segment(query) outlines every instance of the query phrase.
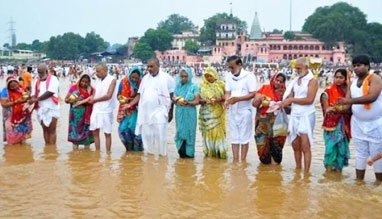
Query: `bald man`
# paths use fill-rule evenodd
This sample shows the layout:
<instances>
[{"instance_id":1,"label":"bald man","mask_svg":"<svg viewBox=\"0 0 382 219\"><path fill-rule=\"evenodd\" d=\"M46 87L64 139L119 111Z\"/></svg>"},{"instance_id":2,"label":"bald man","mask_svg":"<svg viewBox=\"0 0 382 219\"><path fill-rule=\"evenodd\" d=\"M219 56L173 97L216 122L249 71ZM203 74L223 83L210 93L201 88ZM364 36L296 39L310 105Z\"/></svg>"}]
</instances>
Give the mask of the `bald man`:
<instances>
[{"instance_id":1,"label":"bald man","mask_svg":"<svg viewBox=\"0 0 382 219\"><path fill-rule=\"evenodd\" d=\"M100 149L100 128L104 132L106 149L109 153L111 149L112 140L111 135L113 122L114 120L113 115L113 111L116 106L116 79L108 73L108 67L104 64L99 64L95 67L97 79L94 83L95 93L93 97L89 101L90 104L93 104L93 109L90 120L90 125L89 129L93 132L95 146L97 151L101 150Z\"/></svg>"},{"instance_id":2,"label":"bald man","mask_svg":"<svg viewBox=\"0 0 382 219\"><path fill-rule=\"evenodd\" d=\"M309 61L303 57L296 60L295 67L297 75L295 79L289 84L285 92L281 106L283 107L291 105L291 113L288 128L288 138L293 147L296 165L296 169L302 169L302 158L304 158L304 172L309 173L311 162L311 148L313 145L313 133L315 122L315 111L316 111L314 103L315 97L318 90L318 82L317 80L309 69Z\"/></svg>"},{"instance_id":3,"label":"bald man","mask_svg":"<svg viewBox=\"0 0 382 219\"><path fill-rule=\"evenodd\" d=\"M38 74L38 78L32 87L32 97L29 102L31 104L35 103L35 108L37 116L37 119L43 128L43 132L45 143L52 145L56 144L56 131L57 121L60 115L60 108L58 95L59 93L59 82L57 78L48 73L48 67L43 63L38 66L37 70Z\"/></svg>"}]
</instances>

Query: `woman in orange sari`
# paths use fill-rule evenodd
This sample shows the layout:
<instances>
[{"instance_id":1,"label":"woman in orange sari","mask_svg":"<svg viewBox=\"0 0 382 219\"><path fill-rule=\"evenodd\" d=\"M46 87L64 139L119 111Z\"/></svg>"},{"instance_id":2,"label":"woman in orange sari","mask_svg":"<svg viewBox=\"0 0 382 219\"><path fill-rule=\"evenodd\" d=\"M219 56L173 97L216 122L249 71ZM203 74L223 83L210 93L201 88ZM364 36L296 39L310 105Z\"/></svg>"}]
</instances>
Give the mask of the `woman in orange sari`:
<instances>
[{"instance_id":1,"label":"woman in orange sari","mask_svg":"<svg viewBox=\"0 0 382 219\"><path fill-rule=\"evenodd\" d=\"M32 126L31 117L28 105L26 102L29 97L28 93L20 87L17 79L13 76L9 76L6 80L6 88L3 89L1 93L1 105L3 108L3 140L11 144L15 144L24 142L27 139L31 137Z\"/></svg>"},{"instance_id":2,"label":"woman in orange sari","mask_svg":"<svg viewBox=\"0 0 382 219\"><path fill-rule=\"evenodd\" d=\"M334 82L321 94L320 101L324 116L324 119L322 127L324 131L325 151L324 164L327 172L335 171L337 172L341 172L344 166L348 166L348 160L350 157L349 145L350 135L350 110L344 110L344 106L337 104L338 99L346 96L347 86L347 71L344 69L337 69L334 74Z\"/></svg>"},{"instance_id":3,"label":"woman in orange sari","mask_svg":"<svg viewBox=\"0 0 382 219\"><path fill-rule=\"evenodd\" d=\"M275 73L271 79L269 84L264 84L257 92L255 97L253 101L253 106L257 108L257 113L255 119L255 139L257 147L258 155L261 163L266 164L280 164L282 160L282 152L284 144L285 144L286 136L273 137L273 133L272 128L276 117L273 112L267 114L270 104L281 101L284 93L285 89L286 76L282 73Z\"/></svg>"},{"instance_id":4,"label":"woman in orange sari","mask_svg":"<svg viewBox=\"0 0 382 219\"><path fill-rule=\"evenodd\" d=\"M126 108L126 104L130 101L136 96L141 80L142 75L142 71L140 67L135 66L130 69L128 76L123 78L120 83L118 88L117 95L120 105L118 111L117 121L119 124L118 128L118 132L119 136L127 151L143 151L143 146L142 139L140 135L135 135L135 131L138 111L136 106L130 108Z\"/></svg>"}]
</instances>

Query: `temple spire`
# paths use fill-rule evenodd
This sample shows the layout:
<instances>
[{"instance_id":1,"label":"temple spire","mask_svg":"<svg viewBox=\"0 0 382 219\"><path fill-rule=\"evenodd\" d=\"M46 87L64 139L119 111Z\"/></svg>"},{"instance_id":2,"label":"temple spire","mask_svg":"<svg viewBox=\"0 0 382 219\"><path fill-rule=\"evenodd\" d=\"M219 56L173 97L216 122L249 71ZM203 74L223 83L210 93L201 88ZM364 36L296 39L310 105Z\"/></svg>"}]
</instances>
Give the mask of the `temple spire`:
<instances>
[{"instance_id":1,"label":"temple spire","mask_svg":"<svg viewBox=\"0 0 382 219\"><path fill-rule=\"evenodd\" d=\"M255 14L252 24L250 32L250 36L249 39L252 40L262 39L262 33L259 21L257 14L257 12L255 12Z\"/></svg>"}]
</instances>

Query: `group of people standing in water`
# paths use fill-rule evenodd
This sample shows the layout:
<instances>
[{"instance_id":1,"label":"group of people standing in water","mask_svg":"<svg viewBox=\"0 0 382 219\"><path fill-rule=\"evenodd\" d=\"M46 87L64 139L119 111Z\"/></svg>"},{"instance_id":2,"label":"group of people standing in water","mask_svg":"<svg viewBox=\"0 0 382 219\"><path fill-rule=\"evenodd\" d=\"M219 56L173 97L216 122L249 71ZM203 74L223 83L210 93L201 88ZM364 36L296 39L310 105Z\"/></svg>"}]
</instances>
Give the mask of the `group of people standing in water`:
<instances>
[{"instance_id":1,"label":"group of people standing in water","mask_svg":"<svg viewBox=\"0 0 382 219\"><path fill-rule=\"evenodd\" d=\"M204 156L228 159L228 138L231 143L233 161L246 160L250 141L254 136L260 162L264 164L281 164L283 156L283 148L287 139L292 146L294 153L296 169L303 169L307 174L310 170L313 142L313 133L316 116L315 100L318 89L318 81L309 69L309 61L305 58L297 59L295 65L296 77L286 85L286 74L275 72L269 83L258 87L254 74L243 69L240 57L232 55L227 61L227 66L230 72L225 75L225 80L220 80L217 72L213 67L209 67L203 72L201 84L194 83L192 69L187 67L181 69L175 80L168 74L160 70L159 60L155 58L149 60L147 66L148 74L144 76L141 67L132 67L126 77L122 78L118 85L115 78L108 74L107 65L99 64L95 67L97 79L92 83L90 75L82 74L76 83L70 87L64 100L70 106L69 115L68 140L76 149L80 145L88 146L94 142L96 150L100 150L100 130L105 134L105 143L107 152L111 150L112 141L111 136L113 121L117 121L119 138L128 151L142 151L158 156L167 154L168 123L172 121L174 113L176 130L174 139L180 158L194 158L195 152L197 126L201 134ZM326 88L319 98L323 115L323 139L325 143L324 166L328 172L341 172L344 166L348 165L350 156L349 143L351 138L355 144L356 178L363 180L367 164L373 165L377 181L382 181L382 93L382 79L377 75L370 73L370 61L367 56L361 55L353 59L354 72L357 77L351 82L352 73L345 69L337 69L334 73L334 82ZM4 141L13 144L23 142L32 135L31 111L35 110L43 130L45 142L55 144L56 124L59 117L58 88L58 79L50 74L44 63L38 66L39 77L29 93L11 76L7 78L7 84L1 94L1 103L3 110ZM288 114L288 121L284 121L287 131L283 134L274 134L274 123L281 114ZM112 114L119 101L116 117ZM227 126L231 137L227 138Z\"/></svg>"}]
</instances>

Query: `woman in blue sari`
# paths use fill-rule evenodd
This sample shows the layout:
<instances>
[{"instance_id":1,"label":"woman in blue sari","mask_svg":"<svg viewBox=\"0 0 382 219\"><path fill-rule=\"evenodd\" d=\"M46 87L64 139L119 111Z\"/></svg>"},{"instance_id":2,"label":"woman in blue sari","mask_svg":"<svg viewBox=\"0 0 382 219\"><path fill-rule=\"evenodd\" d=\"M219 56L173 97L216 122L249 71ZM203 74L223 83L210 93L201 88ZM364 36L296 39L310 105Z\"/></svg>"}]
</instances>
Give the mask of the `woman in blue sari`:
<instances>
[{"instance_id":1,"label":"woman in blue sari","mask_svg":"<svg viewBox=\"0 0 382 219\"><path fill-rule=\"evenodd\" d=\"M118 113L117 120L119 124L118 130L119 136L127 151L143 151L142 139L140 135L135 135L135 130L137 119L137 110L136 106L128 108L125 107L127 103L133 99L136 95L141 81L142 74L142 70L138 67L132 67L129 72L128 77L124 77L121 81L118 88L118 92L117 96L120 103Z\"/></svg>"},{"instance_id":2,"label":"woman in blue sari","mask_svg":"<svg viewBox=\"0 0 382 219\"><path fill-rule=\"evenodd\" d=\"M195 151L196 125L197 127L197 111L196 107L199 103L199 99L200 99L198 86L192 82L192 70L189 68L182 68L180 72L178 77L174 94L173 100L176 104L175 112L176 132L175 137L175 141L178 152L181 158L193 158Z\"/></svg>"}]
</instances>

